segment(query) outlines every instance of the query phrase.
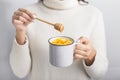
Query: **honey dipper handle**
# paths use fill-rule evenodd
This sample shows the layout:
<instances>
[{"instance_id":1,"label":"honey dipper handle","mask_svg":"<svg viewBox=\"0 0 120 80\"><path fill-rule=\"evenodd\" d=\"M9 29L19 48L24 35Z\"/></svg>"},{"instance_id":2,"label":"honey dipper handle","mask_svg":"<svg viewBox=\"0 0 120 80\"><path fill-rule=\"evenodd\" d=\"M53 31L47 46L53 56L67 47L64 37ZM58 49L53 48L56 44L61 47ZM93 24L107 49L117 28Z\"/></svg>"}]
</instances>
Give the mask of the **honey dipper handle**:
<instances>
[{"instance_id":1,"label":"honey dipper handle","mask_svg":"<svg viewBox=\"0 0 120 80\"><path fill-rule=\"evenodd\" d=\"M34 18L40 21L51 25L53 26L56 25L52 23L45 20L38 18Z\"/></svg>"}]
</instances>

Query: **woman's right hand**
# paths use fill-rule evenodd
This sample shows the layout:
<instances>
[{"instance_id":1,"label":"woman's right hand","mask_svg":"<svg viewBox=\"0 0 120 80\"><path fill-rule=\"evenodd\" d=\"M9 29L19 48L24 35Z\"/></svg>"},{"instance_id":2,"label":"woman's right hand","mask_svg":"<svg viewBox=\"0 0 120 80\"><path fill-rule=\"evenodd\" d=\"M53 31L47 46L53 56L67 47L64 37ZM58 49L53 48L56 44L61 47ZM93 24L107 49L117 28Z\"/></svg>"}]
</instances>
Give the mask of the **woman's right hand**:
<instances>
[{"instance_id":1,"label":"woman's right hand","mask_svg":"<svg viewBox=\"0 0 120 80\"><path fill-rule=\"evenodd\" d=\"M25 43L26 37L25 38L26 34L25 33L28 25L35 19L35 15L27 10L22 8L19 8L18 10L14 12L14 14L12 18L12 22L16 29L16 39L19 44L22 45Z\"/></svg>"},{"instance_id":2,"label":"woman's right hand","mask_svg":"<svg viewBox=\"0 0 120 80\"><path fill-rule=\"evenodd\" d=\"M19 8L18 10L14 12L14 14L12 18L12 22L15 27L17 31L26 31L27 26L33 21L35 17L34 18L34 14L33 14L27 10L22 8Z\"/></svg>"}]
</instances>

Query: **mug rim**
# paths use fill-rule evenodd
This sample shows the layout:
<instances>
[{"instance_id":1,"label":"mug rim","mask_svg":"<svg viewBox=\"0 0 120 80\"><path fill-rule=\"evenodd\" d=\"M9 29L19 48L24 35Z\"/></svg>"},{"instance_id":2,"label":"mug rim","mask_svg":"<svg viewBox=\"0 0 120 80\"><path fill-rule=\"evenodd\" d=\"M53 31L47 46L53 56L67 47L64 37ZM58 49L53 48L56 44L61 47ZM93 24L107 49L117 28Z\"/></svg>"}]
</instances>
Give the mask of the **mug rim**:
<instances>
[{"instance_id":1,"label":"mug rim","mask_svg":"<svg viewBox=\"0 0 120 80\"><path fill-rule=\"evenodd\" d=\"M74 43L74 39L70 37L64 36L54 36L56 37L52 37L48 39L49 44L56 46L65 46L72 45ZM65 45L61 45L53 44L49 41L54 38L59 38L60 37L65 38L69 38L72 42L72 43Z\"/></svg>"}]
</instances>

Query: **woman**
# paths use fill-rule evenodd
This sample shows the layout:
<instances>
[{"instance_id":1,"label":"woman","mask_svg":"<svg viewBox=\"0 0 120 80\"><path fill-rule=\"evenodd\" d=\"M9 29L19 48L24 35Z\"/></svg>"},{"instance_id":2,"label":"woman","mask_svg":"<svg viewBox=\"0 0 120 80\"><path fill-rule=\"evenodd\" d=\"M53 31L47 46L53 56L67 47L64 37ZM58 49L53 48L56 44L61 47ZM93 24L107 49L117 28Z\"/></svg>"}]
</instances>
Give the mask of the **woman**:
<instances>
[{"instance_id":1,"label":"woman","mask_svg":"<svg viewBox=\"0 0 120 80\"><path fill-rule=\"evenodd\" d=\"M15 26L16 30L16 38L14 41L12 49L10 56L10 62L12 69L16 76L20 77L21 78L25 77L28 74L30 74L30 80L89 80L93 79L97 80L98 79L104 75L107 69L108 65L106 54L105 38L104 27L103 21L102 14L98 9L88 4L83 0L79 1L75 0L43 0L36 4L34 4L30 6L25 9L21 8L16 11L15 12L13 16L13 25ZM76 45L74 51L74 61L72 65L66 68L57 68L53 66L49 63L48 43L48 39L55 36L59 36L61 35L68 36L73 38L75 40L80 40L79 44ZM37 17L53 22L60 22L64 24L65 28L65 29L61 34L52 27L51 26L36 20L34 19L36 18L33 13L36 13ZM85 4L80 4L80 2L85 2Z\"/></svg>"}]
</instances>

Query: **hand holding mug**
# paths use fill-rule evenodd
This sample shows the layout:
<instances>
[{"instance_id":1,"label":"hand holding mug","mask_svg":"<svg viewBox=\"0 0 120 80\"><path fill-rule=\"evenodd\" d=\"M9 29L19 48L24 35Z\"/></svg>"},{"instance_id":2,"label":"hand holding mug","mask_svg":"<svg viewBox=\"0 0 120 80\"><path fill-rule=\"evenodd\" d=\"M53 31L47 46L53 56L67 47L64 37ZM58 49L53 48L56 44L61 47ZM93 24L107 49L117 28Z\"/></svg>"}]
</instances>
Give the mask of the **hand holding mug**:
<instances>
[{"instance_id":1,"label":"hand holding mug","mask_svg":"<svg viewBox=\"0 0 120 80\"><path fill-rule=\"evenodd\" d=\"M80 37L78 40L79 42L80 43L75 45L74 54L74 59L78 59L76 60L80 59L84 59L86 64L86 65L90 66L94 61L96 53L95 50L92 45L86 37Z\"/></svg>"},{"instance_id":2,"label":"hand holding mug","mask_svg":"<svg viewBox=\"0 0 120 80\"><path fill-rule=\"evenodd\" d=\"M87 65L91 65L93 62L95 57L95 53L96 54L94 49L90 43L87 38L83 37L79 38L80 39L76 42L71 38L70 37L62 36L58 36L56 37L51 38L48 40L49 44L49 55L50 63L55 66L58 67L66 67L70 66L73 62L73 58L76 59L85 59L85 61Z\"/></svg>"}]
</instances>

